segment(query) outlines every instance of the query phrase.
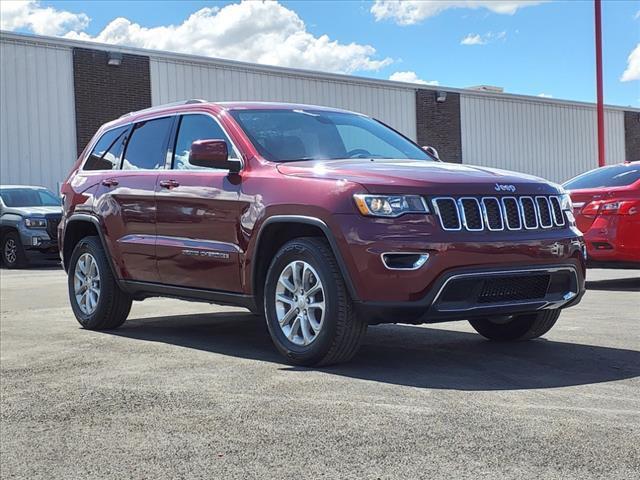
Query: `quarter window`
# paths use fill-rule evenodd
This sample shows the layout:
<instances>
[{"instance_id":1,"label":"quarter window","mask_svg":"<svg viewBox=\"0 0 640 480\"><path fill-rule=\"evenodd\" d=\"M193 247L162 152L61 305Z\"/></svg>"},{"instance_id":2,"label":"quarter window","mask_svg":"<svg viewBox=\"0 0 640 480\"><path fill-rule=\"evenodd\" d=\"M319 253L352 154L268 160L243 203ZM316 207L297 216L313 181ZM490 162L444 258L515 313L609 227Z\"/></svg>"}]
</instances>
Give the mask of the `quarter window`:
<instances>
[{"instance_id":1,"label":"quarter window","mask_svg":"<svg viewBox=\"0 0 640 480\"><path fill-rule=\"evenodd\" d=\"M191 170L202 169L206 169L206 167L194 166L189 163L189 156L191 144L197 140L212 139L225 140L229 154L229 158L238 158L227 136L217 122L210 117L205 115L183 115L181 119L174 152L173 165L173 169L187 169Z\"/></svg>"},{"instance_id":2,"label":"quarter window","mask_svg":"<svg viewBox=\"0 0 640 480\"><path fill-rule=\"evenodd\" d=\"M125 169L146 169L151 170L164 168L166 160L167 142L173 119L172 117L166 117L137 123L134 127L126 148L122 168Z\"/></svg>"},{"instance_id":3,"label":"quarter window","mask_svg":"<svg viewBox=\"0 0 640 480\"><path fill-rule=\"evenodd\" d=\"M122 127L108 131L99 139L86 161L83 168L85 170L108 170L117 169L122 151L128 127Z\"/></svg>"}]
</instances>

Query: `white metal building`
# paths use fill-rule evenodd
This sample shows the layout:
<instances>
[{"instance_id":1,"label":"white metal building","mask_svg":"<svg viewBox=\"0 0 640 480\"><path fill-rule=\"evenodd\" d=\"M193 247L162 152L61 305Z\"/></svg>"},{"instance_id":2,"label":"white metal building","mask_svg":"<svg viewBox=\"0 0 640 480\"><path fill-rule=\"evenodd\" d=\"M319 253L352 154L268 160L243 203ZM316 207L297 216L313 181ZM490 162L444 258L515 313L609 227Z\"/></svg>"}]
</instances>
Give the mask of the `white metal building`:
<instances>
[{"instance_id":1,"label":"white metal building","mask_svg":"<svg viewBox=\"0 0 640 480\"><path fill-rule=\"evenodd\" d=\"M446 159L531 173L557 181L562 181L597 165L595 105L591 104L534 97L427 86L341 75L258 65L186 55L2 32L0 38L0 184L39 184L55 189L63 180L91 132L100 124L132 109L190 98L203 98L215 101L236 100L286 101L346 108L376 117L419 142L433 142ZM640 109L607 106L606 111L606 154L608 163L618 163L632 156L640 157ZM110 51L123 54L122 66L110 66L104 60ZM447 98L441 105L435 98L446 92Z\"/></svg>"}]
</instances>

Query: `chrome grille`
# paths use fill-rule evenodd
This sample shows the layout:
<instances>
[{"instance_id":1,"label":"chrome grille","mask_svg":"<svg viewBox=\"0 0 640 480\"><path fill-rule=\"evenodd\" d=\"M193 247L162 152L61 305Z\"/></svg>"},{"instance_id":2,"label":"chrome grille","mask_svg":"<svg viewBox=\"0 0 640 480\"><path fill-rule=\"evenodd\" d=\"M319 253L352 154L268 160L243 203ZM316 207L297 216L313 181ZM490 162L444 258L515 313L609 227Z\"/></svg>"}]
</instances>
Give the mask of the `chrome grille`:
<instances>
[{"instance_id":1,"label":"chrome grille","mask_svg":"<svg viewBox=\"0 0 640 480\"><path fill-rule=\"evenodd\" d=\"M518 197L510 196L503 197L437 197L432 200L435 212L439 219L443 229L449 231L465 230L470 231L481 231L524 230L547 229L566 225L559 197L555 196L522 196Z\"/></svg>"},{"instance_id":2,"label":"chrome grille","mask_svg":"<svg viewBox=\"0 0 640 480\"><path fill-rule=\"evenodd\" d=\"M535 199L538 210L540 226L543 228L551 228L553 225L551 206L548 198L543 196L536 196Z\"/></svg>"},{"instance_id":3,"label":"chrome grille","mask_svg":"<svg viewBox=\"0 0 640 480\"><path fill-rule=\"evenodd\" d=\"M525 229L538 229L538 222L537 213L536 209L535 204L532 198L524 196L525 197L520 197L520 203L522 211L522 216Z\"/></svg>"},{"instance_id":4,"label":"chrome grille","mask_svg":"<svg viewBox=\"0 0 640 480\"><path fill-rule=\"evenodd\" d=\"M553 196L548 198L551 205L554 223L557 226L564 226L565 220L561 207L561 203L559 197Z\"/></svg>"}]
</instances>

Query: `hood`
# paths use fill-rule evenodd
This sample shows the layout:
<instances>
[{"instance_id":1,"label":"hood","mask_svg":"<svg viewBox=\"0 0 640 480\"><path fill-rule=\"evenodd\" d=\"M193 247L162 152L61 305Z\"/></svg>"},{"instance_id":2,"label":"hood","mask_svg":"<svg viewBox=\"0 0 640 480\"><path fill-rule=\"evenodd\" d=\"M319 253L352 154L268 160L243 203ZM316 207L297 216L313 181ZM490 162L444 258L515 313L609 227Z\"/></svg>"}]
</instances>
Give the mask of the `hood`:
<instances>
[{"instance_id":1,"label":"hood","mask_svg":"<svg viewBox=\"0 0 640 480\"><path fill-rule=\"evenodd\" d=\"M20 215L24 217L53 217L62 215L62 207L54 206L44 206L40 207L34 206L30 206L28 207L10 207L6 209L8 212Z\"/></svg>"},{"instance_id":2,"label":"hood","mask_svg":"<svg viewBox=\"0 0 640 480\"><path fill-rule=\"evenodd\" d=\"M400 193L490 195L503 194L554 194L562 190L560 186L534 176L492 168L431 161L382 159L350 159L346 160L306 161L280 163L277 168L282 174L293 176L323 178L349 181L359 183L372 193Z\"/></svg>"}]
</instances>

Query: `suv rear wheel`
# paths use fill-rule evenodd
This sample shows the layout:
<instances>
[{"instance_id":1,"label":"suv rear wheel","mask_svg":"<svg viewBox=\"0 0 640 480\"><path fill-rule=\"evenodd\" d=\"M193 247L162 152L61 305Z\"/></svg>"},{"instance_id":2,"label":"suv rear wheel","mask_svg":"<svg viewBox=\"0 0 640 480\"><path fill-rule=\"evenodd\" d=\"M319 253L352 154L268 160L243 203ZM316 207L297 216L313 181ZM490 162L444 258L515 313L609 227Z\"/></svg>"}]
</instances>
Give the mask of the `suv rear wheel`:
<instances>
[{"instance_id":1,"label":"suv rear wheel","mask_svg":"<svg viewBox=\"0 0 640 480\"><path fill-rule=\"evenodd\" d=\"M357 317L335 258L326 241L312 237L295 239L285 244L274 257L267 273L264 296L265 314L268 330L277 349L293 363L300 365L326 365L348 361L356 354L368 325Z\"/></svg>"},{"instance_id":2,"label":"suv rear wheel","mask_svg":"<svg viewBox=\"0 0 640 480\"><path fill-rule=\"evenodd\" d=\"M510 318L498 317L470 320L470 323L475 330L483 336L491 340L506 341L527 340L539 337L545 334L553 327L560 315L561 310L557 309L555 310L547 310L517 315Z\"/></svg>"},{"instance_id":3,"label":"suv rear wheel","mask_svg":"<svg viewBox=\"0 0 640 480\"><path fill-rule=\"evenodd\" d=\"M110 329L116 328L123 324L129 313L132 303L132 298L120 289L116 282L99 238L95 237L85 237L76 246L70 260L68 275L68 288L70 300L75 317L84 328L95 330Z\"/></svg>"},{"instance_id":4,"label":"suv rear wheel","mask_svg":"<svg viewBox=\"0 0 640 480\"><path fill-rule=\"evenodd\" d=\"M9 231L2 238L2 258L4 265L8 268L20 268L26 266L27 260L25 252L18 233L14 231Z\"/></svg>"}]
</instances>

